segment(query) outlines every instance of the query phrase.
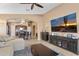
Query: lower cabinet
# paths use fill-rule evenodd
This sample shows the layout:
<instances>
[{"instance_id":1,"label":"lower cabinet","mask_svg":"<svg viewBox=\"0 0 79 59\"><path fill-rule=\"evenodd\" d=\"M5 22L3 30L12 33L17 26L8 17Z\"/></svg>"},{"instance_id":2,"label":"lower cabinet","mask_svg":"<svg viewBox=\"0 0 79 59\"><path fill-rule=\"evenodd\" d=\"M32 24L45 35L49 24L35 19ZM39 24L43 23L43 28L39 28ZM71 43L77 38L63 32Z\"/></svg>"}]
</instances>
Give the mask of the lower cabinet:
<instances>
[{"instance_id":1,"label":"lower cabinet","mask_svg":"<svg viewBox=\"0 0 79 59\"><path fill-rule=\"evenodd\" d=\"M50 43L62 48L63 48L72 52L76 54L78 54L77 43L78 45L77 41L78 42L77 40L79 39L66 38L67 37L55 36L50 35Z\"/></svg>"}]
</instances>

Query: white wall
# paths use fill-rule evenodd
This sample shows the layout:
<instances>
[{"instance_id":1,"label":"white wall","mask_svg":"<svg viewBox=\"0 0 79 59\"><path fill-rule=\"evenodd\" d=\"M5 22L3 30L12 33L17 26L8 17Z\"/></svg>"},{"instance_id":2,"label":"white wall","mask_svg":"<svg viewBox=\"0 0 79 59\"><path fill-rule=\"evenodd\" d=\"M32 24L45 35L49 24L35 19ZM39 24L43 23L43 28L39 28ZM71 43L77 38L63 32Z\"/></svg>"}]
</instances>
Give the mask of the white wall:
<instances>
[{"instance_id":1,"label":"white wall","mask_svg":"<svg viewBox=\"0 0 79 59\"><path fill-rule=\"evenodd\" d=\"M14 24L11 24L11 36L15 36L15 28Z\"/></svg>"},{"instance_id":2,"label":"white wall","mask_svg":"<svg viewBox=\"0 0 79 59\"><path fill-rule=\"evenodd\" d=\"M2 19L0 19L0 35L6 35L7 31L6 33L6 21Z\"/></svg>"}]
</instances>

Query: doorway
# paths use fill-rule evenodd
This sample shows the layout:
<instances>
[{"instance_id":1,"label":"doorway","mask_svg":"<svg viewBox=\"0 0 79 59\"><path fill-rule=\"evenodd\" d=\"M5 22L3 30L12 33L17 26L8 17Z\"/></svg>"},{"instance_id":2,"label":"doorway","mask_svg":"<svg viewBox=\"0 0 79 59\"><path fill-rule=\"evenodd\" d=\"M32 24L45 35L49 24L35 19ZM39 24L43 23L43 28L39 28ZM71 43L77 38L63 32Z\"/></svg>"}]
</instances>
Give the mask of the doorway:
<instances>
[{"instance_id":1,"label":"doorway","mask_svg":"<svg viewBox=\"0 0 79 59\"><path fill-rule=\"evenodd\" d=\"M15 34L17 37L25 39L27 30L27 26L23 25L16 25L15 28Z\"/></svg>"},{"instance_id":2,"label":"doorway","mask_svg":"<svg viewBox=\"0 0 79 59\"><path fill-rule=\"evenodd\" d=\"M34 24L33 26L33 39L37 38L36 37L36 32L34 31L36 31L35 27L36 28Z\"/></svg>"},{"instance_id":3,"label":"doorway","mask_svg":"<svg viewBox=\"0 0 79 59\"><path fill-rule=\"evenodd\" d=\"M10 27L11 23L9 22L6 23L7 27L7 35L11 36L11 25Z\"/></svg>"},{"instance_id":4,"label":"doorway","mask_svg":"<svg viewBox=\"0 0 79 59\"><path fill-rule=\"evenodd\" d=\"M19 24L15 25L15 36L19 38L22 38L27 40L28 39L36 39L37 34L36 36L37 30L36 31L37 26L36 28L36 23L32 21L31 22L27 22L27 26L26 24ZM30 33L31 34L28 33L29 31Z\"/></svg>"}]
</instances>

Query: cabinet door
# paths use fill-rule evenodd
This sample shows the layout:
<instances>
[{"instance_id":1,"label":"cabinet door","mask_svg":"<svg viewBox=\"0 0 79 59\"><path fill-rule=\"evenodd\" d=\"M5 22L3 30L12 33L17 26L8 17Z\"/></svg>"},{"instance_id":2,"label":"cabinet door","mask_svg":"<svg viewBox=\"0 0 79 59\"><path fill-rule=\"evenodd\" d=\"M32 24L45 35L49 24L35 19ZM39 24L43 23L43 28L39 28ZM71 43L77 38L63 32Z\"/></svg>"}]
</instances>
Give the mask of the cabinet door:
<instances>
[{"instance_id":1,"label":"cabinet door","mask_svg":"<svg viewBox=\"0 0 79 59\"><path fill-rule=\"evenodd\" d=\"M50 43L54 44L55 46L57 44L57 40L54 36L50 36Z\"/></svg>"},{"instance_id":2,"label":"cabinet door","mask_svg":"<svg viewBox=\"0 0 79 59\"><path fill-rule=\"evenodd\" d=\"M73 45L73 41L70 41L69 43L69 47L68 47L70 51L73 51L73 47L74 49Z\"/></svg>"},{"instance_id":3,"label":"cabinet door","mask_svg":"<svg viewBox=\"0 0 79 59\"><path fill-rule=\"evenodd\" d=\"M71 40L70 42L69 40L68 46L68 50L73 51L71 52L77 53L77 41L75 40Z\"/></svg>"},{"instance_id":4,"label":"cabinet door","mask_svg":"<svg viewBox=\"0 0 79 59\"><path fill-rule=\"evenodd\" d=\"M62 43L62 48L66 48L67 50L68 41L67 40L63 40Z\"/></svg>"},{"instance_id":5,"label":"cabinet door","mask_svg":"<svg viewBox=\"0 0 79 59\"><path fill-rule=\"evenodd\" d=\"M57 40L57 46L62 47L62 40Z\"/></svg>"},{"instance_id":6,"label":"cabinet door","mask_svg":"<svg viewBox=\"0 0 79 59\"><path fill-rule=\"evenodd\" d=\"M72 45L73 49L72 51L75 53L77 53L77 40L73 40L75 41L72 41L72 42L73 47Z\"/></svg>"}]
</instances>

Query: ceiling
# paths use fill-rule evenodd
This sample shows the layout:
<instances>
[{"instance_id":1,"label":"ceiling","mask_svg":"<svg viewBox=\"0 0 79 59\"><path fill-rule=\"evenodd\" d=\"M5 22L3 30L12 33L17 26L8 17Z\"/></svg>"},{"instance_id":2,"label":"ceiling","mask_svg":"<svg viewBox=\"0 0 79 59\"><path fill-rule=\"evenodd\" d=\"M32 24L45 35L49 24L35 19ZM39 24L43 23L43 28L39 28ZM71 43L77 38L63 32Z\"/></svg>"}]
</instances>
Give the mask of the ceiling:
<instances>
[{"instance_id":1,"label":"ceiling","mask_svg":"<svg viewBox=\"0 0 79 59\"><path fill-rule=\"evenodd\" d=\"M44 6L44 8L40 8L36 6L35 5L33 10L31 10L31 4L27 4L13 3L0 3L0 14L43 14L58 6L61 4L57 3L38 3L43 6Z\"/></svg>"}]
</instances>

